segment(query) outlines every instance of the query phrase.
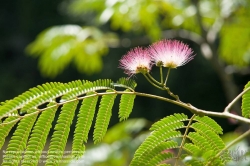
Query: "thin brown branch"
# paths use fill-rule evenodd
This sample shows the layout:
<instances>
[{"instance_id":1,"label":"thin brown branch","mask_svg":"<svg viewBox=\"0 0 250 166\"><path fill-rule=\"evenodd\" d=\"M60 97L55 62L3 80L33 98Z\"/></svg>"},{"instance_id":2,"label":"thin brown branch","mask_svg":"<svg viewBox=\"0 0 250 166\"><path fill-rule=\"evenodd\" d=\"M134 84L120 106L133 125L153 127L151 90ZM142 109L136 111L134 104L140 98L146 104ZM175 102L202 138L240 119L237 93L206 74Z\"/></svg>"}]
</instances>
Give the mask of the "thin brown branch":
<instances>
[{"instance_id":1,"label":"thin brown branch","mask_svg":"<svg viewBox=\"0 0 250 166\"><path fill-rule=\"evenodd\" d=\"M128 94L146 97L152 98L160 100L174 104L182 107L185 108L194 114L201 116L208 116L226 118L231 118L244 123L250 124L250 119L245 118L238 115L233 114L228 112L218 112L210 111L199 109L191 105L192 104L182 102L155 95L137 92L131 92L117 91L113 91L115 92L110 92L96 93L91 95L80 97L78 97L74 99L58 103L52 106L42 109L37 109L37 111L32 113L21 116L18 119L14 120L14 121L18 121L22 119L23 118L30 116L37 113L37 114L50 108L57 107L64 104L78 100L82 100L85 98L87 98L95 96L99 96L115 94ZM11 122L4 123L4 122L0 124L0 126L1 126L12 123L13 121L9 121Z\"/></svg>"},{"instance_id":2,"label":"thin brown branch","mask_svg":"<svg viewBox=\"0 0 250 166\"><path fill-rule=\"evenodd\" d=\"M234 104L247 92L250 90L250 87L249 87L242 92L235 98L234 98L232 102L231 101L225 109L224 112L229 112L229 111Z\"/></svg>"}]
</instances>

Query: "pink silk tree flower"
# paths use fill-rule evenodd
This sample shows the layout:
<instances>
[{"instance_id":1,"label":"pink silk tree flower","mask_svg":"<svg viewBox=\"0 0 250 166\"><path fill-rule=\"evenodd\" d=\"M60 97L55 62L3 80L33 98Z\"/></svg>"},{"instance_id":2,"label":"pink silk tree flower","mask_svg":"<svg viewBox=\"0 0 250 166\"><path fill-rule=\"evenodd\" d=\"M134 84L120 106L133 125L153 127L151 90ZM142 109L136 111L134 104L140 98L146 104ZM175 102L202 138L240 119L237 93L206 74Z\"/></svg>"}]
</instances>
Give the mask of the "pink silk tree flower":
<instances>
[{"instance_id":1,"label":"pink silk tree flower","mask_svg":"<svg viewBox=\"0 0 250 166\"><path fill-rule=\"evenodd\" d=\"M162 66L172 68L176 68L184 65L193 59L195 55L192 55L193 53L192 49L187 45L177 40L161 40L151 45L148 49L149 52L153 62L157 65L155 66Z\"/></svg>"},{"instance_id":2,"label":"pink silk tree flower","mask_svg":"<svg viewBox=\"0 0 250 166\"><path fill-rule=\"evenodd\" d=\"M131 50L125 55L120 59L120 65L119 67L125 70L124 73L129 75L130 77L135 74L140 73L144 73L142 74L148 73L151 69L152 65L151 64L151 58L149 55L148 51L140 47L137 47Z\"/></svg>"}]
</instances>

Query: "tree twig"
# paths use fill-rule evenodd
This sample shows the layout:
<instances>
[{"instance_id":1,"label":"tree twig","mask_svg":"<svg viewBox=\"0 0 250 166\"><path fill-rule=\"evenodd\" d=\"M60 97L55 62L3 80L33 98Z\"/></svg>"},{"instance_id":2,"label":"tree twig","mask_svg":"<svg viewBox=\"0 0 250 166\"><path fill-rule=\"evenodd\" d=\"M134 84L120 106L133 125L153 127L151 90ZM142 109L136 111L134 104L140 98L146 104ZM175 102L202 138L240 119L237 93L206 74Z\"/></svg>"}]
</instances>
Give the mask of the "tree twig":
<instances>
[{"instance_id":1,"label":"tree twig","mask_svg":"<svg viewBox=\"0 0 250 166\"><path fill-rule=\"evenodd\" d=\"M218 112L210 111L199 109L195 107L188 103L185 103L180 101L174 100L167 98L155 95L137 92L131 92L119 91L116 91L112 92L107 92L97 93L90 95L81 97L77 97L74 99L58 103L55 104L55 105L47 107L43 109L37 109L37 111L29 114L25 114L24 116L19 116L19 118L13 121L18 121L21 119L26 117L31 116L37 113L37 114L50 108L57 107L64 104L78 100L82 100L85 98L87 98L95 96L99 96L117 94L128 94L146 97L152 98L160 100L174 104L182 107L197 115L202 116L208 116L226 118L231 118L239 121L245 123L250 124L250 119L242 117L238 115L233 114L228 112ZM12 121L5 123L4 122L0 124L0 126L6 125L14 122Z\"/></svg>"},{"instance_id":2,"label":"tree twig","mask_svg":"<svg viewBox=\"0 0 250 166\"><path fill-rule=\"evenodd\" d=\"M250 90L250 87L249 87L242 92L235 98L234 98L232 102L231 101L225 109L224 112L229 112L229 111L234 104L247 92Z\"/></svg>"}]
</instances>

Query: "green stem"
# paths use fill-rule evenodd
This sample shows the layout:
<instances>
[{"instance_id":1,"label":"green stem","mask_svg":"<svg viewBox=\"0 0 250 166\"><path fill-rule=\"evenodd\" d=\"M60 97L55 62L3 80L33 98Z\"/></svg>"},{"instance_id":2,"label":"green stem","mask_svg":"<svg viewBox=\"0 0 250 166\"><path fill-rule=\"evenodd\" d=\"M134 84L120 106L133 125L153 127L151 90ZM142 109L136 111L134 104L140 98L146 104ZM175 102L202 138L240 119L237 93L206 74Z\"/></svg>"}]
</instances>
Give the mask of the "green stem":
<instances>
[{"instance_id":1,"label":"green stem","mask_svg":"<svg viewBox=\"0 0 250 166\"><path fill-rule=\"evenodd\" d=\"M160 66L160 77L161 83L163 86L163 77L162 66Z\"/></svg>"},{"instance_id":2,"label":"green stem","mask_svg":"<svg viewBox=\"0 0 250 166\"><path fill-rule=\"evenodd\" d=\"M224 112L229 112L229 111L234 104L247 92L250 90L250 87L249 87L242 92L235 98L231 101L225 109Z\"/></svg>"},{"instance_id":3,"label":"green stem","mask_svg":"<svg viewBox=\"0 0 250 166\"><path fill-rule=\"evenodd\" d=\"M154 86L159 89L163 90L165 89L161 87L152 82L149 77L145 74L143 74L144 76L149 82L150 83ZM156 80L155 79L155 81L156 81Z\"/></svg>"},{"instance_id":4,"label":"green stem","mask_svg":"<svg viewBox=\"0 0 250 166\"><path fill-rule=\"evenodd\" d=\"M165 81L164 85L166 86L167 81L170 73L171 68L169 68L168 71Z\"/></svg>"},{"instance_id":5,"label":"green stem","mask_svg":"<svg viewBox=\"0 0 250 166\"><path fill-rule=\"evenodd\" d=\"M163 84L163 80L162 67L160 67L161 83L154 79L149 73L143 74L150 83L154 86L162 90L166 90L170 96L171 96L177 100L178 101L180 101L178 95L173 94L167 86L166 88L166 83L169 75L170 73L170 69L169 67L167 75L164 86ZM160 87L161 86L163 87Z\"/></svg>"},{"instance_id":6,"label":"green stem","mask_svg":"<svg viewBox=\"0 0 250 166\"><path fill-rule=\"evenodd\" d=\"M155 83L159 85L163 85L156 80L148 73L145 74L148 76L149 80L150 79Z\"/></svg>"}]
</instances>

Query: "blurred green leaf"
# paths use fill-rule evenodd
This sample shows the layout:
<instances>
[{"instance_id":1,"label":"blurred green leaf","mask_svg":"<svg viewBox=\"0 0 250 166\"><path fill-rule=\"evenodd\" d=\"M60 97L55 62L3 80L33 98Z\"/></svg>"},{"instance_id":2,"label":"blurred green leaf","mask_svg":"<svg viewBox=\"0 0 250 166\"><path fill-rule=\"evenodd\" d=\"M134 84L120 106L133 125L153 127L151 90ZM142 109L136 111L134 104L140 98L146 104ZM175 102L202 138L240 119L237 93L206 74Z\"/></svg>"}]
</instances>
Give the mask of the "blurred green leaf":
<instances>
[{"instance_id":1,"label":"blurred green leaf","mask_svg":"<svg viewBox=\"0 0 250 166\"><path fill-rule=\"evenodd\" d=\"M110 20L111 28L115 30L120 29L125 32L132 31L139 32L146 31L149 36L154 40L158 39L160 37L161 33L159 22L160 17L158 7L159 3L158 1L144 0L136 0L138 1L130 0L122 1L116 0L110 1L97 1L99 0L91 1L89 0L85 1L73 0L67 8L69 13L73 16L81 15L87 13L92 12L96 13L97 17L96 16L96 21L102 24L106 24Z\"/></svg>"},{"instance_id":2,"label":"blurred green leaf","mask_svg":"<svg viewBox=\"0 0 250 166\"><path fill-rule=\"evenodd\" d=\"M102 56L108 52L108 48L110 44L115 44L117 41L115 35L110 33L103 34L101 31L96 28L92 27L82 27L75 25L64 25L62 26L56 26L48 29L44 31L38 36L36 40L29 45L26 50L31 56L39 57L39 66L43 75L50 77L54 77L62 72L71 62L75 63L76 67L80 72L88 74L92 74L98 72L102 69Z\"/></svg>"},{"instance_id":3,"label":"blurred green leaf","mask_svg":"<svg viewBox=\"0 0 250 166\"><path fill-rule=\"evenodd\" d=\"M227 19L223 27L220 36L221 34L221 40L219 50L221 57L222 58L229 64L233 64L241 67L246 66L250 64L250 23L249 19L250 15L250 11L246 8L241 8L235 13L234 17Z\"/></svg>"},{"instance_id":4,"label":"blurred green leaf","mask_svg":"<svg viewBox=\"0 0 250 166\"><path fill-rule=\"evenodd\" d=\"M109 25L113 31L121 30L124 32L132 32L139 35L145 33L152 41L157 40L162 37L161 33L166 30L173 29L184 29L188 32L201 34L201 28L198 24L199 17L196 16L200 13L200 21L204 29L210 36L210 30L216 29L215 37L220 39L214 41L219 41L218 48L221 59L230 64L241 66L247 66L250 62L250 28L249 18L250 16L249 3L245 0L236 1L232 0L224 0L220 1L214 0L201 0L197 1L183 0L164 0L160 1L142 0L125 0L127 1L113 0L102 1L98 0L73 0L64 3L64 12L74 17L79 17L81 21L85 20L87 24L102 25ZM96 27L81 27L77 25L65 25L63 26L55 26L44 31L38 36L36 40L27 47L27 52L40 58L39 64L41 71L44 76L53 77L61 73L72 61L80 72L88 74L92 74L98 72L102 69L102 56L108 53L109 46L117 46L118 44L116 35L104 32ZM218 38L217 34L217 29L220 34Z\"/></svg>"}]
</instances>

